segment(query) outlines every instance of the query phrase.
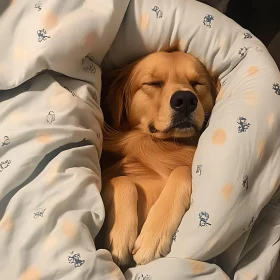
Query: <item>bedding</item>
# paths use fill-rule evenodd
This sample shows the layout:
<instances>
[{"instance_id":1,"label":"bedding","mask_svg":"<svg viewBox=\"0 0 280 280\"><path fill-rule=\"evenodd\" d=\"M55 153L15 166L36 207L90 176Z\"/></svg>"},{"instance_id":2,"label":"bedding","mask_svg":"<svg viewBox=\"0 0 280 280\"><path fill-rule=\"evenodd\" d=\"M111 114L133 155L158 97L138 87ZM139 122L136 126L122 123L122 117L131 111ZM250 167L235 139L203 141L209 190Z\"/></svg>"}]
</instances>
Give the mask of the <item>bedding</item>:
<instances>
[{"instance_id":1,"label":"bedding","mask_svg":"<svg viewBox=\"0 0 280 280\"><path fill-rule=\"evenodd\" d=\"M276 262L280 247L280 192L278 186L280 182L279 166L280 76L277 67L265 47L254 35L214 9L204 4L190 0L141 0L27 1L5 1L0 4L0 119L0 257L0 279L45 279L129 279L133 280L178 279L269 279ZM145 265L131 268L122 274L106 250L95 250L94 239L104 220L104 207L99 193L101 187L99 161L102 144L101 124L103 119L99 105L101 85L101 68L105 71L123 65L140 57L168 46L178 41L183 52L189 52L197 57L214 73L220 78L222 86L207 128L200 139L193 166L193 186L192 203L173 239L173 244L169 255Z\"/></svg>"}]
</instances>

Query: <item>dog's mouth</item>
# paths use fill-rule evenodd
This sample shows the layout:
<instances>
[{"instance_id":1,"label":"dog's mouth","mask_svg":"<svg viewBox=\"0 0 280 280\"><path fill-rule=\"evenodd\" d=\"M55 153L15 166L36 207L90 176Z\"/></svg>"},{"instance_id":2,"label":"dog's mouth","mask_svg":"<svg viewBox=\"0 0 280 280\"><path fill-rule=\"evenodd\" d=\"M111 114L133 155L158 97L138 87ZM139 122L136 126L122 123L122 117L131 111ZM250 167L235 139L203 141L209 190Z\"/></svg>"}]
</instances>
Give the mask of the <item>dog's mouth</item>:
<instances>
[{"instance_id":1,"label":"dog's mouth","mask_svg":"<svg viewBox=\"0 0 280 280\"><path fill-rule=\"evenodd\" d=\"M201 129L202 131L207 127L211 114L212 113L205 113L204 123L203 123L202 127L199 127L199 126L192 115L188 116L189 117L179 118L173 117L173 120L170 126L162 131L159 131L152 123L149 125L149 129L150 133L155 134L153 133L161 132L166 134L171 132L175 130L180 131L194 130L195 132L199 132Z\"/></svg>"},{"instance_id":2,"label":"dog's mouth","mask_svg":"<svg viewBox=\"0 0 280 280\"><path fill-rule=\"evenodd\" d=\"M199 129L195 121L193 121L187 118L185 118L183 119L177 120L172 122L172 124L167 128L162 131L157 130L153 124L150 124L149 127L149 131L153 134L159 132L161 132L167 134L175 130L182 131L190 130L193 129L196 131L200 130Z\"/></svg>"},{"instance_id":3,"label":"dog's mouth","mask_svg":"<svg viewBox=\"0 0 280 280\"><path fill-rule=\"evenodd\" d=\"M196 122L193 120L189 118L182 118L184 119L174 120L172 123L168 128L163 131L164 133L168 133L174 130L181 130L186 131L184 130L195 129L193 130L197 131L199 130Z\"/></svg>"}]
</instances>

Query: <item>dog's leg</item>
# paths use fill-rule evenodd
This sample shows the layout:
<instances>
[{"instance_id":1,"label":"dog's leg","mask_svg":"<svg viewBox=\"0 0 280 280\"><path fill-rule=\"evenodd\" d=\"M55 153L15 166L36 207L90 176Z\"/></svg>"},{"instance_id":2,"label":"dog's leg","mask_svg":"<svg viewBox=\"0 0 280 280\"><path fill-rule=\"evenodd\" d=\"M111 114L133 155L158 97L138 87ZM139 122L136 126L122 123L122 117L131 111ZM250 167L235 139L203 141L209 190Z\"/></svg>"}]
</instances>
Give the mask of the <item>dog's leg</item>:
<instances>
[{"instance_id":1,"label":"dog's leg","mask_svg":"<svg viewBox=\"0 0 280 280\"><path fill-rule=\"evenodd\" d=\"M104 228L105 232L105 248L111 252L114 261L117 265L122 266L128 264L132 259L132 252L137 236L138 227L137 204L138 195L136 186L128 177L122 176L111 179L102 189L102 196L106 211Z\"/></svg>"},{"instance_id":2,"label":"dog's leg","mask_svg":"<svg viewBox=\"0 0 280 280\"><path fill-rule=\"evenodd\" d=\"M158 199L152 207L144 224L140 234L137 239L133 251L133 257L137 264L145 264L153 260L167 255L170 251L173 235L175 234L183 216L190 206L191 186L191 167L182 166L175 169L171 174L163 190Z\"/></svg>"}]
</instances>

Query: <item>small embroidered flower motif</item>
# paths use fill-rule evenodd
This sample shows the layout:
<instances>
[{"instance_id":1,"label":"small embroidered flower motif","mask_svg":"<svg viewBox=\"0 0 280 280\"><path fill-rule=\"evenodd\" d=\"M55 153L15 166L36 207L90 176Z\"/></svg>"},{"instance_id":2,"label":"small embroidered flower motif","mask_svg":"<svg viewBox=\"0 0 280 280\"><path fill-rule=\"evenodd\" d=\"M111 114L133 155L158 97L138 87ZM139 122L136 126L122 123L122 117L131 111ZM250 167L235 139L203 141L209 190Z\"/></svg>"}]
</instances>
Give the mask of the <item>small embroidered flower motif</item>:
<instances>
[{"instance_id":1,"label":"small embroidered flower motif","mask_svg":"<svg viewBox=\"0 0 280 280\"><path fill-rule=\"evenodd\" d=\"M34 8L38 10L39 11L41 11L42 7L42 4L40 0L39 2L35 4Z\"/></svg>"},{"instance_id":2,"label":"small embroidered flower motif","mask_svg":"<svg viewBox=\"0 0 280 280\"><path fill-rule=\"evenodd\" d=\"M54 120L55 122L55 113L52 111L50 111L46 117L48 123L50 123L51 124Z\"/></svg>"},{"instance_id":3,"label":"small embroidered flower motif","mask_svg":"<svg viewBox=\"0 0 280 280\"><path fill-rule=\"evenodd\" d=\"M274 83L272 89L273 87L274 92L278 95L280 95L280 85L278 83Z\"/></svg>"},{"instance_id":4,"label":"small embroidered flower motif","mask_svg":"<svg viewBox=\"0 0 280 280\"><path fill-rule=\"evenodd\" d=\"M68 260L70 264L74 264L74 267L78 267L82 266L85 262L85 260L81 260L80 257L81 257L79 253L75 253L74 255L74 251L69 254L71 254L68 258Z\"/></svg>"},{"instance_id":5,"label":"small embroidered flower motif","mask_svg":"<svg viewBox=\"0 0 280 280\"><path fill-rule=\"evenodd\" d=\"M250 227L254 222L254 218L253 216L248 226L249 229Z\"/></svg>"},{"instance_id":6,"label":"small embroidered flower motif","mask_svg":"<svg viewBox=\"0 0 280 280\"><path fill-rule=\"evenodd\" d=\"M152 277L150 275L146 275L142 274L136 278L138 279L136 280L152 280Z\"/></svg>"},{"instance_id":7,"label":"small embroidered flower motif","mask_svg":"<svg viewBox=\"0 0 280 280\"><path fill-rule=\"evenodd\" d=\"M201 176L202 170L202 165L200 164L198 165L197 166L196 173L199 173L199 176Z\"/></svg>"},{"instance_id":8,"label":"small embroidered flower motif","mask_svg":"<svg viewBox=\"0 0 280 280\"><path fill-rule=\"evenodd\" d=\"M87 56L82 59L82 67L84 71L90 72L94 74L95 72L96 74L96 69L94 61L92 56Z\"/></svg>"},{"instance_id":9,"label":"small embroidered flower motif","mask_svg":"<svg viewBox=\"0 0 280 280\"><path fill-rule=\"evenodd\" d=\"M242 184L243 188L247 189L245 190L247 191L249 186L248 181L248 177L246 174L243 178L243 180Z\"/></svg>"},{"instance_id":10,"label":"small embroidered flower motif","mask_svg":"<svg viewBox=\"0 0 280 280\"><path fill-rule=\"evenodd\" d=\"M214 19L214 17L212 15L208 14L204 17L203 23L204 25L210 28L212 27L211 24Z\"/></svg>"},{"instance_id":11,"label":"small embroidered flower motif","mask_svg":"<svg viewBox=\"0 0 280 280\"><path fill-rule=\"evenodd\" d=\"M244 48L240 48L238 53L241 57L245 57L246 53L247 53L248 49L247 47L242 47Z\"/></svg>"},{"instance_id":12,"label":"small embroidered flower motif","mask_svg":"<svg viewBox=\"0 0 280 280\"><path fill-rule=\"evenodd\" d=\"M4 136L4 141L2 143L2 147L5 146L9 145L10 144L10 140L8 136Z\"/></svg>"},{"instance_id":13,"label":"small embroidered flower motif","mask_svg":"<svg viewBox=\"0 0 280 280\"><path fill-rule=\"evenodd\" d=\"M51 37L46 35L47 33L48 32L44 29L41 30L38 30L37 32L38 38L38 42L41 42L46 40Z\"/></svg>"},{"instance_id":14,"label":"small embroidered flower motif","mask_svg":"<svg viewBox=\"0 0 280 280\"><path fill-rule=\"evenodd\" d=\"M46 209L47 208L39 208L38 211L37 209L35 213L34 211L34 215L33 218L36 219L39 217L43 217L44 213Z\"/></svg>"},{"instance_id":15,"label":"small embroidered flower motif","mask_svg":"<svg viewBox=\"0 0 280 280\"><path fill-rule=\"evenodd\" d=\"M8 160L0 162L0 172L1 172L5 171L3 170L6 169L10 166L11 162L11 160Z\"/></svg>"},{"instance_id":16,"label":"small embroidered flower motif","mask_svg":"<svg viewBox=\"0 0 280 280\"><path fill-rule=\"evenodd\" d=\"M200 227L204 227L208 225L212 225L209 223L208 222L209 218L209 214L205 211L203 211L199 213L199 218L200 220L199 225Z\"/></svg>"},{"instance_id":17,"label":"small embroidered flower motif","mask_svg":"<svg viewBox=\"0 0 280 280\"><path fill-rule=\"evenodd\" d=\"M74 98L76 95L73 91L68 88L69 87L64 86L65 89L69 91L72 95Z\"/></svg>"},{"instance_id":18,"label":"small embroidered flower motif","mask_svg":"<svg viewBox=\"0 0 280 280\"><path fill-rule=\"evenodd\" d=\"M252 36L249 32L245 32L247 33L244 33L244 39L251 39L252 37Z\"/></svg>"},{"instance_id":19,"label":"small embroidered flower motif","mask_svg":"<svg viewBox=\"0 0 280 280\"><path fill-rule=\"evenodd\" d=\"M153 11L156 13L156 17L158 18L162 18L163 14L163 13L160 9L159 7L155 6L154 7L152 10Z\"/></svg>"},{"instance_id":20,"label":"small embroidered flower motif","mask_svg":"<svg viewBox=\"0 0 280 280\"><path fill-rule=\"evenodd\" d=\"M172 238L173 242L176 242L177 237L177 233L180 231L178 229L175 234L174 234Z\"/></svg>"},{"instance_id":21,"label":"small embroidered flower motif","mask_svg":"<svg viewBox=\"0 0 280 280\"><path fill-rule=\"evenodd\" d=\"M263 52L263 49L257 46L256 49L258 52Z\"/></svg>"},{"instance_id":22,"label":"small embroidered flower motif","mask_svg":"<svg viewBox=\"0 0 280 280\"><path fill-rule=\"evenodd\" d=\"M248 131L246 130L250 127L250 123L248 123L246 118L242 117L239 117L237 121L237 124L239 124L238 129L238 133L242 133L246 131Z\"/></svg>"}]
</instances>

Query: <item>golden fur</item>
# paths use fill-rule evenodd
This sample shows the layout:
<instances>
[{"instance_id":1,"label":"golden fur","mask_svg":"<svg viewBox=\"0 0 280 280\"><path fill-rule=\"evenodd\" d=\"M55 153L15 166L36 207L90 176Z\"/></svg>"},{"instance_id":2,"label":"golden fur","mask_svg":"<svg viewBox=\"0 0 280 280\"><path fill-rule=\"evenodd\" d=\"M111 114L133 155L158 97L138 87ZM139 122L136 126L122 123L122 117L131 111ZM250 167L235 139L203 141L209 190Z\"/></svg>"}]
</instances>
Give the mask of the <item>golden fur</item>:
<instances>
[{"instance_id":1,"label":"golden fur","mask_svg":"<svg viewBox=\"0 0 280 280\"><path fill-rule=\"evenodd\" d=\"M206 113L210 113L213 107L217 91L217 83L202 64L194 56L172 49L151 54L121 69L114 72L113 82L109 88L104 107L105 117L112 117L106 120L111 126L105 125L104 130L104 142L102 163L103 167L102 175L103 185L101 194L104 201L106 216L102 231L99 235L104 240L104 245L112 254L114 261L121 266L127 265L131 261L132 257L137 264L145 264L169 253L173 237L180 223L183 216L190 206L191 186L191 167L198 139L203 128ZM186 127L172 128L174 112L170 104L172 95L179 91L189 91L197 97L198 101L189 121L196 125Z\"/></svg>"}]
</instances>

